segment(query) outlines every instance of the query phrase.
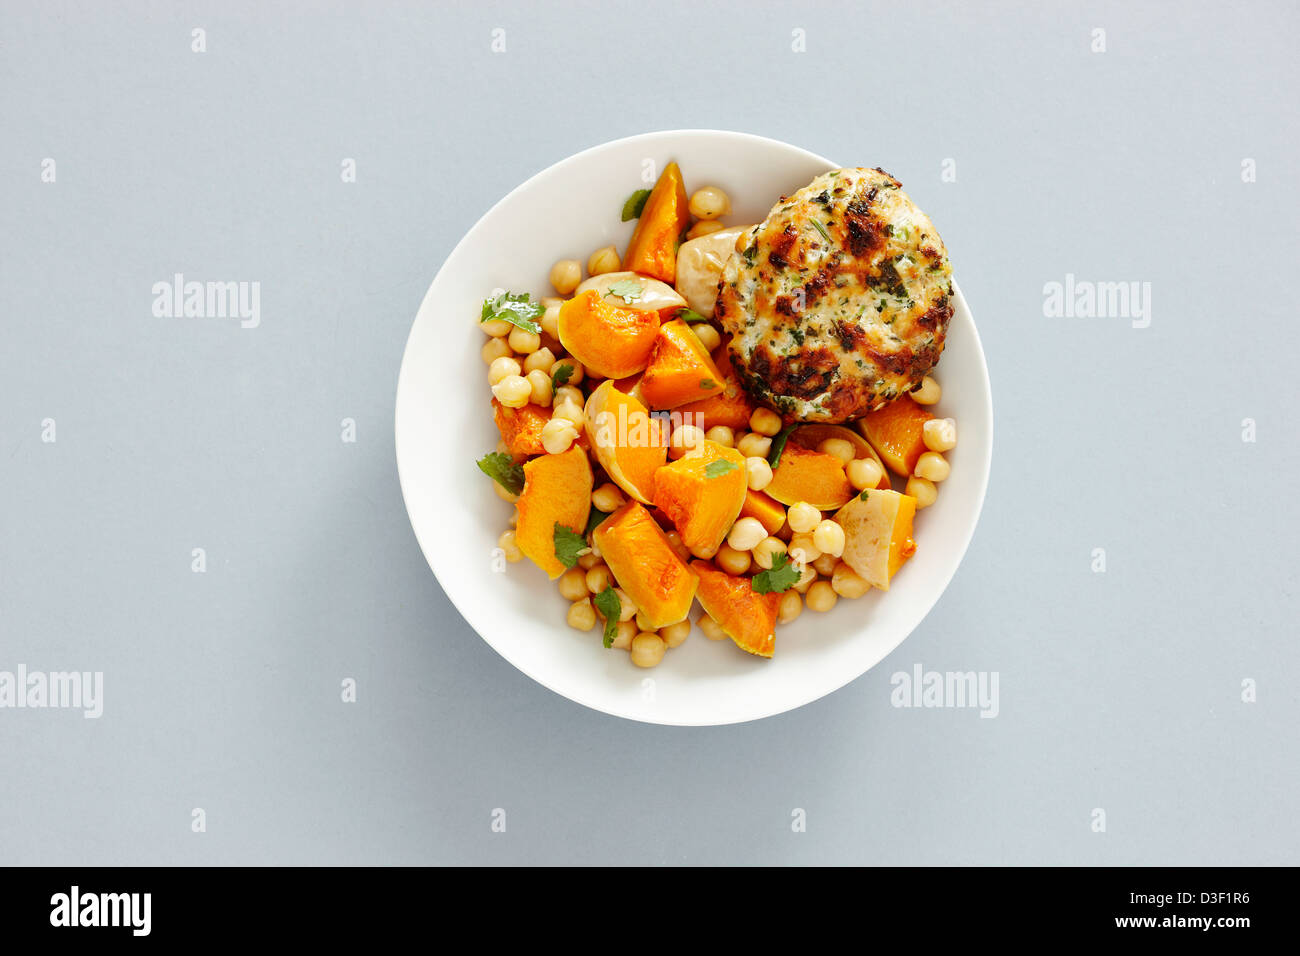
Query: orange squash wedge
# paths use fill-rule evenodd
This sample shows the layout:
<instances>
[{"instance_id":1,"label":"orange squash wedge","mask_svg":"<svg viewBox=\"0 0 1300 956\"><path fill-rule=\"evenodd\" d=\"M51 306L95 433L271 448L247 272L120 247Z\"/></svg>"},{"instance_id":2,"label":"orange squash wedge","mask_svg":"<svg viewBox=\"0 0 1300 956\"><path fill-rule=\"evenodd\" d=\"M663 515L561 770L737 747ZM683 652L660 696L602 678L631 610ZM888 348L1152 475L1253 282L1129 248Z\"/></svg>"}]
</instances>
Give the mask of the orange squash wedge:
<instances>
[{"instance_id":1,"label":"orange squash wedge","mask_svg":"<svg viewBox=\"0 0 1300 956\"><path fill-rule=\"evenodd\" d=\"M722 376L704 345L685 321L674 319L661 325L651 350L647 366L640 381L640 395L651 409L668 409L722 393L723 385Z\"/></svg>"},{"instance_id":2,"label":"orange squash wedge","mask_svg":"<svg viewBox=\"0 0 1300 956\"><path fill-rule=\"evenodd\" d=\"M699 449L672 463L657 469L654 482L654 503L667 517L679 534L683 543L696 557L709 558L716 554L744 504L747 490L747 475L744 456L737 450L706 439Z\"/></svg>"},{"instance_id":3,"label":"orange squash wedge","mask_svg":"<svg viewBox=\"0 0 1300 956\"><path fill-rule=\"evenodd\" d=\"M764 490L771 498L788 506L803 500L823 511L839 508L855 494L840 460L830 455L810 450L791 441L783 448L771 481Z\"/></svg>"},{"instance_id":4,"label":"orange squash wedge","mask_svg":"<svg viewBox=\"0 0 1300 956\"><path fill-rule=\"evenodd\" d=\"M786 510L781 504L763 492L747 489L745 501L738 517L754 517L761 523L769 535L775 535L786 521Z\"/></svg>"},{"instance_id":5,"label":"orange squash wedge","mask_svg":"<svg viewBox=\"0 0 1300 956\"><path fill-rule=\"evenodd\" d=\"M655 473L667 460L667 431L635 396L619 391L612 380L605 380L590 394L585 406L585 431L590 447L609 476L624 492L644 504L650 505L653 501Z\"/></svg>"},{"instance_id":6,"label":"orange squash wedge","mask_svg":"<svg viewBox=\"0 0 1300 956\"><path fill-rule=\"evenodd\" d=\"M771 658L774 652L776 624L781 595L777 593L760 594L753 591L750 578L729 575L715 567L711 562L696 560L690 565L700 579L696 596L705 610L739 648L757 656Z\"/></svg>"},{"instance_id":7,"label":"orange squash wedge","mask_svg":"<svg viewBox=\"0 0 1300 956\"><path fill-rule=\"evenodd\" d=\"M882 408L868 413L858 421L858 428L891 471L903 477L912 475L920 455L927 450L923 438L924 423L936 417L907 395L903 395Z\"/></svg>"},{"instance_id":8,"label":"orange squash wedge","mask_svg":"<svg viewBox=\"0 0 1300 956\"><path fill-rule=\"evenodd\" d=\"M591 505L590 499L593 486L593 475L587 455L581 448L571 447L563 453L554 455L546 454L532 459L523 465L525 478L524 487L516 504L517 509L516 542L521 551L553 579L558 578L567 568L555 555L554 536L557 523L581 535L585 529Z\"/></svg>"},{"instance_id":9,"label":"orange squash wedge","mask_svg":"<svg viewBox=\"0 0 1300 956\"><path fill-rule=\"evenodd\" d=\"M675 279L676 255L679 239L690 220L687 196L682 175L677 163L671 162L666 165L645 203L641 215L630 240L622 262L623 269L650 276L672 285Z\"/></svg>"},{"instance_id":10,"label":"orange squash wedge","mask_svg":"<svg viewBox=\"0 0 1300 956\"><path fill-rule=\"evenodd\" d=\"M562 346L588 369L602 377L616 379L627 377L645 369L659 328L660 318L657 312L620 307L594 290L588 290L561 304L558 325L559 334Z\"/></svg>"},{"instance_id":11,"label":"orange squash wedge","mask_svg":"<svg viewBox=\"0 0 1300 956\"><path fill-rule=\"evenodd\" d=\"M722 378L722 390L718 395L679 406L674 412L682 416L684 422L697 425L705 430L719 425L737 429L747 429L750 418L757 407L744 390L732 366L726 342L713 351L712 359Z\"/></svg>"},{"instance_id":12,"label":"orange squash wedge","mask_svg":"<svg viewBox=\"0 0 1300 956\"><path fill-rule=\"evenodd\" d=\"M792 431L788 441L815 451L823 441L832 438L838 438L849 442L855 448L855 458L872 458L881 468L882 476L876 487L883 489L892 488L886 466L877 453L861 434L846 426L835 424L810 423L800 426Z\"/></svg>"},{"instance_id":13,"label":"orange squash wedge","mask_svg":"<svg viewBox=\"0 0 1300 956\"><path fill-rule=\"evenodd\" d=\"M495 422L510 454L518 463L529 457L544 454L541 437L542 429L551 418L551 409L530 403L518 409L507 407L494 398L492 402Z\"/></svg>"},{"instance_id":14,"label":"orange squash wedge","mask_svg":"<svg viewBox=\"0 0 1300 956\"><path fill-rule=\"evenodd\" d=\"M625 591L652 628L664 627L684 620L689 614L697 589L698 577L674 551L666 535L646 508L636 501L629 501L604 520L593 532L594 541L619 586Z\"/></svg>"},{"instance_id":15,"label":"orange squash wedge","mask_svg":"<svg viewBox=\"0 0 1300 956\"><path fill-rule=\"evenodd\" d=\"M877 588L888 591L893 576L915 552L916 546L912 536L916 498L890 490L869 490L856 495L833 516L844 530L846 542L841 558L856 573Z\"/></svg>"}]
</instances>

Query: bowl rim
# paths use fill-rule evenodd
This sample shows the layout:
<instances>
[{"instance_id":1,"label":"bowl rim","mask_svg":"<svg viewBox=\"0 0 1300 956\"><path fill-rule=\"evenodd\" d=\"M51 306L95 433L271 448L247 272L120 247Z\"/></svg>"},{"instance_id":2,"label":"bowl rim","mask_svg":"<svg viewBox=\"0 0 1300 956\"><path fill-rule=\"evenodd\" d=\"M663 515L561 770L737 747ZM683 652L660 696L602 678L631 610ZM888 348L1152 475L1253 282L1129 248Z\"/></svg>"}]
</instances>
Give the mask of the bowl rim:
<instances>
[{"instance_id":1,"label":"bowl rim","mask_svg":"<svg viewBox=\"0 0 1300 956\"><path fill-rule=\"evenodd\" d=\"M400 489L410 528L438 585L466 624L489 646L516 670L557 695L596 712L639 723L692 727L721 726L748 723L788 713L827 697L873 670L909 638L927 617L947 589L966 555L983 512L990 475L995 421L988 365L975 317L954 276L953 289L969 315L973 347L977 351L988 437L980 460L972 463L980 469L976 507L961 537L951 568L940 586L935 589L914 622L893 645L868 667L825 686L819 686L815 696L755 715L705 721L662 719L613 708L580 692L557 688L552 681L526 668L473 623L461 600L443 585L433 555L411 517L410 497L414 490L408 487L401 436L403 382L416 372L406 363L421 315L447 267L495 211L558 169L608 151L624 148L639 141L684 136L747 141L798 153L833 170L840 165L821 155L781 140L746 132L709 128L675 128L643 132L592 145L562 158L538 170L483 211L446 256L422 296L403 347L394 396L394 449Z\"/></svg>"}]
</instances>

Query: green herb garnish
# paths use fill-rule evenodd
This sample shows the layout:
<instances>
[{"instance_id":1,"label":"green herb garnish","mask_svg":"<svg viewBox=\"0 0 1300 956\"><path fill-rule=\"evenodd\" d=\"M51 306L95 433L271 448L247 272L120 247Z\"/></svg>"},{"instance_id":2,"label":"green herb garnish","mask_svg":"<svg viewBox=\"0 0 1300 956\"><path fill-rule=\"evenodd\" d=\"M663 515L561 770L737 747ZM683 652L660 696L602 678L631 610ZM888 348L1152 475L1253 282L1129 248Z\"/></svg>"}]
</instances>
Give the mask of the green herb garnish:
<instances>
[{"instance_id":1,"label":"green herb garnish","mask_svg":"<svg viewBox=\"0 0 1300 956\"><path fill-rule=\"evenodd\" d=\"M827 231L820 221L813 219L811 221L813 225L822 236L828 244L832 244L831 238Z\"/></svg>"},{"instance_id":2,"label":"green herb garnish","mask_svg":"<svg viewBox=\"0 0 1300 956\"><path fill-rule=\"evenodd\" d=\"M716 389L717 383L710 379L700 379L700 388L708 390Z\"/></svg>"},{"instance_id":3,"label":"green herb garnish","mask_svg":"<svg viewBox=\"0 0 1300 956\"><path fill-rule=\"evenodd\" d=\"M801 572L789 563L788 555L784 553L779 553L773 556L772 568L761 572L753 576L751 584L753 591L760 594L784 592L797 583L801 577Z\"/></svg>"},{"instance_id":4,"label":"green herb garnish","mask_svg":"<svg viewBox=\"0 0 1300 956\"><path fill-rule=\"evenodd\" d=\"M522 465L516 464L511 456L503 452L492 452L477 461L478 468L494 480L506 490L512 494L518 495L522 492L524 484L524 473Z\"/></svg>"},{"instance_id":5,"label":"green herb garnish","mask_svg":"<svg viewBox=\"0 0 1300 956\"><path fill-rule=\"evenodd\" d=\"M559 363L553 368L551 378L553 392L557 391L567 383L571 377L574 371L574 365L567 363Z\"/></svg>"},{"instance_id":6,"label":"green herb garnish","mask_svg":"<svg viewBox=\"0 0 1300 956\"><path fill-rule=\"evenodd\" d=\"M622 279L611 284L605 292L606 296L622 298L627 305L642 297L644 291L641 283L634 279Z\"/></svg>"},{"instance_id":7,"label":"green herb garnish","mask_svg":"<svg viewBox=\"0 0 1300 956\"><path fill-rule=\"evenodd\" d=\"M739 465L735 462L724 459L718 459L711 462L705 467L704 472L705 477L710 479L720 477L738 469Z\"/></svg>"},{"instance_id":8,"label":"green herb garnish","mask_svg":"<svg viewBox=\"0 0 1300 956\"><path fill-rule=\"evenodd\" d=\"M481 312L481 323L493 320L504 320L526 331L536 334L541 333L541 327L535 320L543 314L546 309L538 302L531 302L528 293L518 294L503 292L493 298L484 299Z\"/></svg>"},{"instance_id":9,"label":"green herb garnish","mask_svg":"<svg viewBox=\"0 0 1300 956\"><path fill-rule=\"evenodd\" d=\"M611 647L617 630L617 626L622 612L621 601L612 587L607 585L605 589L594 597L593 602L597 610L601 613L605 620L603 636L603 645L607 648Z\"/></svg>"},{"instance_id":10,"label":"green herb garnish","mask_svg":"<svg viewBox=\"0 0 1300 956\"><path fill-rule=\"evenodd\" d=\"M770 466L774 469L778 466L781 455L787 443L790 436L796 425L792 424L782 429L773 439L768 458Z\"/></svg>"},{"instance_id":11,"label":"green herb garnish","mask_svg":"<svg viewBox=\"0 0 1300 956\"><path fill-rule=\"evenodd\" d=\"M585 530L585 535L590 535L609 514L593 507L591 508Z\"/></svg>"},{"instance_id":12,"label":"green herb garnish","mask_svg":"<svg viewBox=\"0 0 1300 956\"><path fill-rule=\"evenodd\" d=\"M701 314L688 307L681 307L675 314L675 318L680 319L688 323L703 322L709 321L708 317Z\"/></svg>"},{"instance_id":13,"label":"green herb garnish","mask_svg":"<svg viewBox=\"0 0 1300 956\"><path fill-rule=\"evenodd\" d=\"M590 551L585 536L571 529L556 522L553 530L554 551L556 558L567 568L573 568L581 555Z\"/></svg>"},{"instance_id":14,"label":"green herb garnish","mask_svg":"<svg viewBox=\"0 0 1300 956\"><path fill-rule=\"evenodd\" d=\"M650 194L651 189L639 189L631 194L625 202L622 210L621 221L625 222L637 219L641 216L646 202Z\"/></svg>"},{"instance_id":15,"label":"green herb garnish","mask_svg":"<svg viewBox=\"0 0 1300 956\"><path fill-rule=\"evenodd\" d=\"M869 489L862 491L858 496L859 500L864 501L868 501Z\"/></svg>"}]
</instances>

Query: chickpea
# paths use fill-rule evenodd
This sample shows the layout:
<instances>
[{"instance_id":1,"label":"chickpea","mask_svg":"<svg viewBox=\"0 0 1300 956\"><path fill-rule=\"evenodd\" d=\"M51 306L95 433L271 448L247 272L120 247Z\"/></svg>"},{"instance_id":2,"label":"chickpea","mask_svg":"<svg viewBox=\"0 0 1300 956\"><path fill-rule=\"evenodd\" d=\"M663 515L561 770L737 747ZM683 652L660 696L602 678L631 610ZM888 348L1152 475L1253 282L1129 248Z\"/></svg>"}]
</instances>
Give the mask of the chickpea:
<instances>
[{"instance_id":1,"label":"chickpea","mask_svg":"<svg viewBox=\"0 0 1300 956\"><path fill-rule=\"evenodd\" d=\"M634 622L637 626L638 630L644 632L656 633L656 628L652 626L649 619L642 611L638 610L637 614L635 615Z\"/></svg>"},{"instance_id":2,"label":"chickpea","mask_svg":"<svg viewBox=\"0 0 1300 956\"><path fill-rule=\"evenodd\" d=\"M838 557L843 553L846 543L846 538L844 530L837 522L831 519L824 519L818 523L813 532L813 545L824 555L831 555Z\"/></svg>"},{"instance_id":3,"label":"chickpea","mask_svg":"<svg viewBox=\"0 0 1300 956\"><path fill-rule=\"evenodd\" d=\"M674 624L659 629L659 635L663 640L667 648L675 648L683 644L691 632L692 626L688 618Z\"/></svg>"},{"instance_id":4,"label":"chickpea","mask_svg":"<svg viewBox=\"0 0 1300 956\"><path fill-rule=\"evenodd\" d=\"M632 621L635 617L639 610L631 598L620 588L615 588L615 593L618 597L620 601L620 622L625 622Z\"/></svg>"},{"instance_id":5,"label":"chickpea","mask_svg":"<svg viewBox=\"0 0 1300 956\"><path fill-rule=\"evenodd\" d=\"M935 452L947 452L957 445L957 436L955 419L949 418L944 419L935 419L925 422L923 429L923 441L928 449Z\"/></svg>"},{"instance_id":6,"label":"chickpea","mask_svg":"<svg viewBox=\"0 0 1300 956\"><path fill-rule=\"evenodd\" d=\"M821 511L807 502L800 501L791 505L787 513L787 520L792 531L796 533L812 532L817 525L822 519Z\"/></svg>"},{"instance_id":7,"label":"chickpea","mask_svg":"<svg viewBox=\"0 0 1300 956\"><path fill-rule=\"evenodd\" d=\"M689 451L699 446L705 439L705 432L697 426L684 424L673 430L669 443L669 456L673 458L681 458Z\"/></svg>"},{"instance_id":8,"label":"chickpea","mask_svg":"<svg viewBox=\"0 0 1300 956\"><path fill-rule=\"evenodd\" d=\"M519 561L524 557L523 553L519 548L516 541L516 533L512 530L507 530L500 535L498 539L498 547L503 550L507 561L511 563L515 563Z\"/></svg>"},{"instance_id":9,"label":"chickpea","mask_svg":"<svg viewBox=\"0 0 1300 956\"><path fill-rule=\"evenodd\" d=\"M490 387L496 385L508 376L517 376L521 374L521 366L517 359L511 355L504 355L494 360L490 365L488 371L488 379Z\"/></svg>"},{"instance_id":10,"label":"chickpea","mask_svg":"<svg viewBox=\"0 0 1300 956\"><path fill-rule=\"evenodd\" d=\"M543 308L558 307L562 305L565 300L561 297L557 296L544 296L539 298L539 302Z\"/></svg>"},{"instance_id":11,"label":"chickpea","mask_svg":"<svg viewBox=\"0 0 1300 956\"><path fill-rule=\"evenodd\" d=\"M538 351L541 346L540 335L515 326L510 332L508 338L508 343L511 349L517 353L528 354Z\"/></svg>"},{"instance_id":12,"label":"chickpea","mask_svg":"<svg viewBox=\"0 0 1300 956\"><path fill-rule=\"evenodd\" d=\"M594 276L620 271L621 265L616 248L611 245L602 248L593 253L588 261L587 268L589 275Z\"/></svg>"},{"instance_id":13,"label":"chickpea","mask_svg":"<svg viewBox=\"0 0 1300 956\"><path fill-rule=\"evenodd\" d=\"M544 407L550 406L552 401L552 385L550 375L546 371L539 369L534 369L525 376L531 387L530 403Z\"/></svg>"},{"instance_id":14,"label":"chickpea","mask_svg":"<svg viewBox=\"0 0 1300 956\"><path fill-rule=\"evenodd\" d=\"M933 505L937 498L937 489L933 482L924 478L914 476L908 479L905 489L905 494L916 499L916 506L917 510Z\"/></svg>"},{"instance_id":15,"label":"chickpea","mask_svg":"<svg viewBox=\"0 0 1300 956\"><path fill-rule=\"evenodd\" d=\"M554 352L548 347L543 347L526 356L522 368L525 374L534 371L543 371L549 374L555 360Z\"/></svg>"},{"instance_id":16,"label":"chickpea","mask_svg":"<svg viewBox=\"0 0 1300 956\"><path fill-rule=\"evenodd\" d=\"M726 540L727 545L734 550L748 552L754 548L767 537L767 531L758 519L751 517L742 517L735 522L730 530Z\"/></svg>"},{"instance_id":17,"label":"chickpea","mask_svg":"<svg viewBox=\"0 0 1300 956\"><path fill-rule=\"evenodd\" d=\"M585 371L582 363L571 356L566 356L562 359L557 361L556 365L568 365L571 369L565 381L565 385L571 387L575 387L583 381ZM580 389L577 393L576 400L581 404L584 402ZM553 366L552 372L557 371Z\"/></svg>"},{"instance_id":18,"label":"chickpea","mask_svg":"<svg viewBox=\"0 0 1300 956\"><path fill-rule=\"evenodd\" d=\"M748 488L755 491L762 491L773 480L773 472L766 459L762 457L747 457L746 462Z\"/></svg>"},{"instance_id":19,"label":"chickpea","mask_svg":"<svg viewBox=\"0 0 1300 956\"><path fill-rule=\"evenodd\" d=\"M578 260L570 259L564 259L556 262L553 266L550 273L550 282L557 293L562 296L570 296L582 280L581 265Z\"/></svg>"},{"instance_id":20,"label":"chickpea","mask_svg":"<svg viewBox=\"0 0 1300 956\"><path fill-rule=\"evenodd\" d=\"M584 405L584 398L581 391L574 386L566 384L554 391L554 402L557 406L563 402L571 402L581 407ZM569 364L569 359L563 359L556 364Z\"/></svg>"},{"instance_id":21,"label":"chickpea","mask_svg":"<svg viewBox=\"0 0 1300 956\"><path fill-rule=\"evenodd\" d=\"M773 566L776 556L787 552L787 544L776 537L768 536L752 549L754 563L764 569L769 569Z\"/></svg>"},{"instance_id":22,"label":"chickpea","mask_svg":"<svg viewBox=\"0 0 1300 956\"><path fill-rule=\"evenodd\" d=\"M927 374L923 378L920 388L910 393L913 401L921 405L934 405L941 399L941 389L939 383Z\"/></svg>"},{"instance_id":23,"label":"chickpea","mask_svg":"<svg viewBox=\"0 0 1300 956\"><path fill-rule=\"evenodd\" d=\"M697 190L689 199L689 210L692 215L701 220L714 220L730 212L730 200L726 193L717 187L708 186Z\"/></svg>"},{"instance_id":24,"label":"chickpea","mask_svg":"<svg viewBox=\"0 0 1300 956\"><path fill-rule=\"evenodd\" d=\"M883 475L883 469L872 457L851 460L846 467L846 473L852 487L856 490L860 491L877 487Z\"/></svg>"},{"instance_id":25,"label":"chickpea","mask_svg":"<svg viewBox=\"0 0 1300 956\"><path fill-rule=\"evenodd\" d=\"M767 436L751 432L745 434L737 440L735 448L748 458L761 458L766 459L769 453L772 439Z\"/></svg>"},{"instance_id":26,"label":"chickpea","mask_svg":"<svg viewBox=\"0 0 1300 956\"><path fill-rule=\"evenodd\" d=\"M558 321L559 321L560 306L556 305L547 306L539 322L544 333L551 338L558 341L559 337Z\"/></svg>"},{"instance_id":27,"label":"chickpea","mask_svg":"<svg viewBox=\"0 0 1300 956\"><path fill-rule=\"evenodd\" d=\"M725 228L723 224L716 220L702 220L691 226L687 233L687 241L712 234Z\"/></svg>"},{"instance_id":28,"label":"chickpea","mask_svg":"<svg viewBox=\"0 0 1300 956\"><path fill-rule=\"evenodd\" d=\"M689 562L692 556L688 548L683 543L679 533L675 529L666 533L666 537L670 547L679 558L685 562Z\"/></svg>"},{"instance_id":29,"label":"chickpea","mask_svg":"<svg viewBox=\"0 0 1300 956\"><path fill-rule=\"evenodd\" d=\"M576 439L576 431L585 424L585 414L581 405L566 398L565 400L554 403L552 413L551 422L558 420L566 421L573 425Z\"/></svg>"},{"instance_id":30,"label":"chickpea","mask_svg":"<svg viewBox=\"0 0 1300 956\"><path fill-rule=\"evenodd\" d=\"M697 621L697 623L705 637L710 640L717 641L726 639L727 635L712 617L707 614L702 614Z\"/></svg>"},{"instance_id":31,"label":"chickpea","mask_svg":"<svg viewBox=\"0 0 1300 956\"><path fill-rule=\"evenodd\" d=\"M757 408L751 416L750 421L750 427L753 432L766 436L774 436L782 430L782 420L778 414L767 408Z\"/></svg>"},{"instance_id":32,"label":"chickpea","mask_svg":"<svg viewBox=\"0 0 1300 956\"><path fill-rule=\"evenodd\" d=\"M566 619L569 626L582 631L590 631L596 624L596 613L589 598L584 598L572 603L567 613Z\"/></svg>"},{"instance_id":33,"label":"chickpea","mask_svg":"<svg viewBox=\"0 0 1300 956\"><path fill-rule=\"evenodd\" d=\"M821 551L816 545L812 533L797 533L791 536L788 547L790 552L793 556L796 552L802 553L802 563L811 564L823 555Z\"/></svg>"},{"instance_id":34,"label":"chickpea","mask_svg":"<svg viewBox=\"0 0 1300 956\"><path fill-rule=\"evenodd\" d=\"M485 363L490 365L499 358L512 355L510 346L505 338L491 338L482 346L481 355Z\"/></svg>"},{"instance_id":35,"label":"chickpea","mask_svg":"<svg viewBox=\"0 0 1300 956\"><path fill-rule=\"evenodd\" d=\"M812 565L805 565L798 581L790 588L801 595L806 595L811 586L819 577Z\"/></svg>"},{"instance_id":36,"label":"chickpea","mask_svg":"<svg viewBox=\"0 0 1300 956\"><path fill-rule=\"evenodd\" d=\"M721 335L714 326L706 322L697 322L692 324L692 329L703 346L711 353L717 349L721 343Z\"/></svg>"},{"instance_id":37,"label":"chickpea","mask_svg":"<svg viewBox=\"0 0 1300 956\"><path fill-rule=\"evenodd\" d=\"M493 394L502 405L512 408L521 408L528 404L532 393L532 386L525 378L517 374L512 374L505 377L492 387Z\"/></svg>"},{"instance_id":38,"label":"chickpea","mask_svg":"<svg viewBox=\"0 0 1300 956\"><path fill-rule=\"evenodd\" d=\"M625 503L627 499L620 488L612 483L606 483L592 491L591 497L592 503L598 510L608 513L614 512Z\"/></svg>"},{"instance_id":39,"label":"chickpea","mask_svg":"<svg viewBox=\"0 0 1300 956\"><path fill-rule=\"evenodd\" d=\"M951 467L942 454L934 451L928 451L921 454L914 470L914 476L934 482L940 482L949 478Z\"/></svg>"},{"instance_id":40,"label":"chickpea","mask_svg":"<svg viewBox=\"0 0 1300 956\"><path fill-rule=\"evenodd\" d=\"M582 554L578 558L578 567L584 571L584 582L585 580L585 572L602 563L601 557L593 550Z\"/></svg>"},{"instance_id":41,"label":"chickpea","mask_svg":"<svg viewBox=\"0 0 1300 956\"><path fill-rule=\"evenodd\" d=\"M633 641L638 632L638 630L634 622L630 621L622 621L617 624L615 634L611 647L617 649L626 650L630 650Z\"/></svg>"},{"instance_id":42,"label":"chickpea","mask_svg":"<svg viewBox=\"0 0 1300 956\"><path fill-rule=\"evenodd\" d=\"M508 502L514 503L519 500L519 496L510 492L493 480L492 485L493 489L497 496Z\"/></svg>"},{"instance_id":43,"label":"chickpea","mask_svg":"<svg viewBox=\"0 0 1300 956\"><path fill-rule=\"evenodd\" d=\"M818 447L818 451L836 458L843 464L846 465L855 459L856 451L852 443L845 439L837 438L830 438L821 442Z\"/></svg>"},{"instance_id":44,"label":"chickpea","mask_svg":"<svg viewBox=\"0 0 1300 956\"><path fill-rule=\"evenodd\" d=\"M608 566L603 563L595 565L586 572L585 579L585 584L590 594L599 594L611 585L612 579Z\"/></svg>"},{"instance_id":45,"label":"chickpea","mask_svg":"<svg viewBox=\"0 0 1300 956\"><path fill-rule=\"evenodd\" d=\"M839 559L832 555L824 554L813 562L813 566L818 573L823 576L830 576L839 562Z\"/></svg>"},{"instance_id":46,"label":"chickpea","mask_svg":"<svg viewBox=\"0 0 1300 956\"><path fill-rule=\"evenodd\" d=\"M643 632L637 634L631 641L631 661L636 666L644 668L651 668L657 666L663 659L667 646L657 633Z\"/></svg>"},{"instance_id":47,"label":"chickpea","mask_svg":"<svg viewBox=\"0 0 1300 956\"><path fill-rule=\"evenodd\" d=\"M734 576L739 576L746 573L751 567L751 555L749 551L739 550L724 543L719 549L714 558L715 563L725 572Z\"/></svg>"},{"instance_id":48,"label":"chickpea","mask_svg":"<svg viewBox=\"0 0 1300 956\"><path fill-rule=\"evenodd\" d=\"M564 572L558 580L559 589L563 597L570 601L578 601L587 597L589 593L586 584L585 572L580 567L574 567Z\"/></svg>"},{"instance_id":49,"label":"chickpea","mask_svg":"<svg viewBox=\"0 0 1300 956\"><path fill-rule=\"evenodd\" d=\"M822 612L828 612L835 606L838 600L838 596L829 582L820 580L813 583L809 589L806 598L807 607L813 611Z\"/></svg>"},{"instance_id":50,"label":"chickpea","mask_svg":"<svg viewBox=\"0 0 1300 956\"><path fill-rule=\"evenodd\" d=\"M730 427L723 425L710 427L705 433L705 439L727 447L734 447L734 432Z\"/></svg>"},{"instance_id":51,"label":"chickpea","mask_svg":"<svg viewBox=\"0 0 1300 956\"><path fill-rule=\"evenodd\" d=\"M788 590L782 594L778 608L778 621L782 623L788 623L796 619L801 613L803 609L803 600L798 591Z\"/></svg>"},{"instance_id":52,"label":"chickpea","mask_svg":"<svg viewBox=\"0 0 1300 956\"><path fill-rule=\"evenodd\" d=\"M841 560L836 566L831 578L831 587L837 595L851 599L861 598L871 589L871 584L861 577Z\"/></svg>"},{"instance_id":53,"label":"chickpea","mask_svg":"<svg viewBox=\"0 0 1300 956\"><path fill-rule=\"evenodd\" d=\"M552 417L543 427L541 433L541 439L544 450L548 454L561 454L568 450L578 436L578 431L571 421L564 418Z\"/></svg>"},{"instance_id":54,"label":"chickpea","mask_svg":"<svg viewBox=\"0 0 1300 956\"><path fill-rule=\"evenodd\" d=\"M503 319L493 319L480 322L480 327L488 336L496 338L506 336L515 326L511 323Z\"/></svg>"}]
</instances>

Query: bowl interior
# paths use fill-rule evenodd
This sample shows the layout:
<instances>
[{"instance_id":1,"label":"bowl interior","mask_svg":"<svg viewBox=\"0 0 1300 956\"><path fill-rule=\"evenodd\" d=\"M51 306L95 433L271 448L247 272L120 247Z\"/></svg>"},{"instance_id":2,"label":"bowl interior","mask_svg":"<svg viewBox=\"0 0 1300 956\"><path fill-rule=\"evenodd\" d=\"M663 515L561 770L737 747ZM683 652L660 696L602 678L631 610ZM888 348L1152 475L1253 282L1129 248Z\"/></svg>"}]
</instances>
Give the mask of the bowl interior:
<instances>
[{"instance_id":1,"label":"bowl interior","mask_svg":"<svg viewBox=\"0 0 1300 956\"><path fill-rule=\"evenodd\" d=\"M566 602L546 575L528 561L506 565L493 552L512 512L474 463L497 443L480 350L485 338L476 326L482 300L495 287L547 295L550 265L562 257L582 260L605 244L625 248L634 223L620 223L619 211L630 192L649 185L668 160L679 162L689 190L711 184L723 188L733 200L728 225L758 222L776 201L837 164L790 145L744 134L715 131L670 131L627 138L582 152L539 173L491 208L457 246L433 281L416 316L400 370L396 411L396 448L402 491L419 544L446 593L475 631L516 667L559 694L607 713L656 723L698 725L743 721L775 714L817 699L864 673L906 638L938 599L962 558L978 518L988 477L992 435L991 401L986 366L972 317L958 288L946 350L935 374L944 389L936 413L957 419L961 442L948 456L953 467L935 505L916 516L917 554L895 577L891 590L840 603L828 614L809 612L778 628L774 659L754 659L727 641L711 642L698 630L649 672L632 667L625 652L602 649L599 628L583 634L565 625ZM942 232L943 210L927 209Z\"/></svg>"}]
</instances>

